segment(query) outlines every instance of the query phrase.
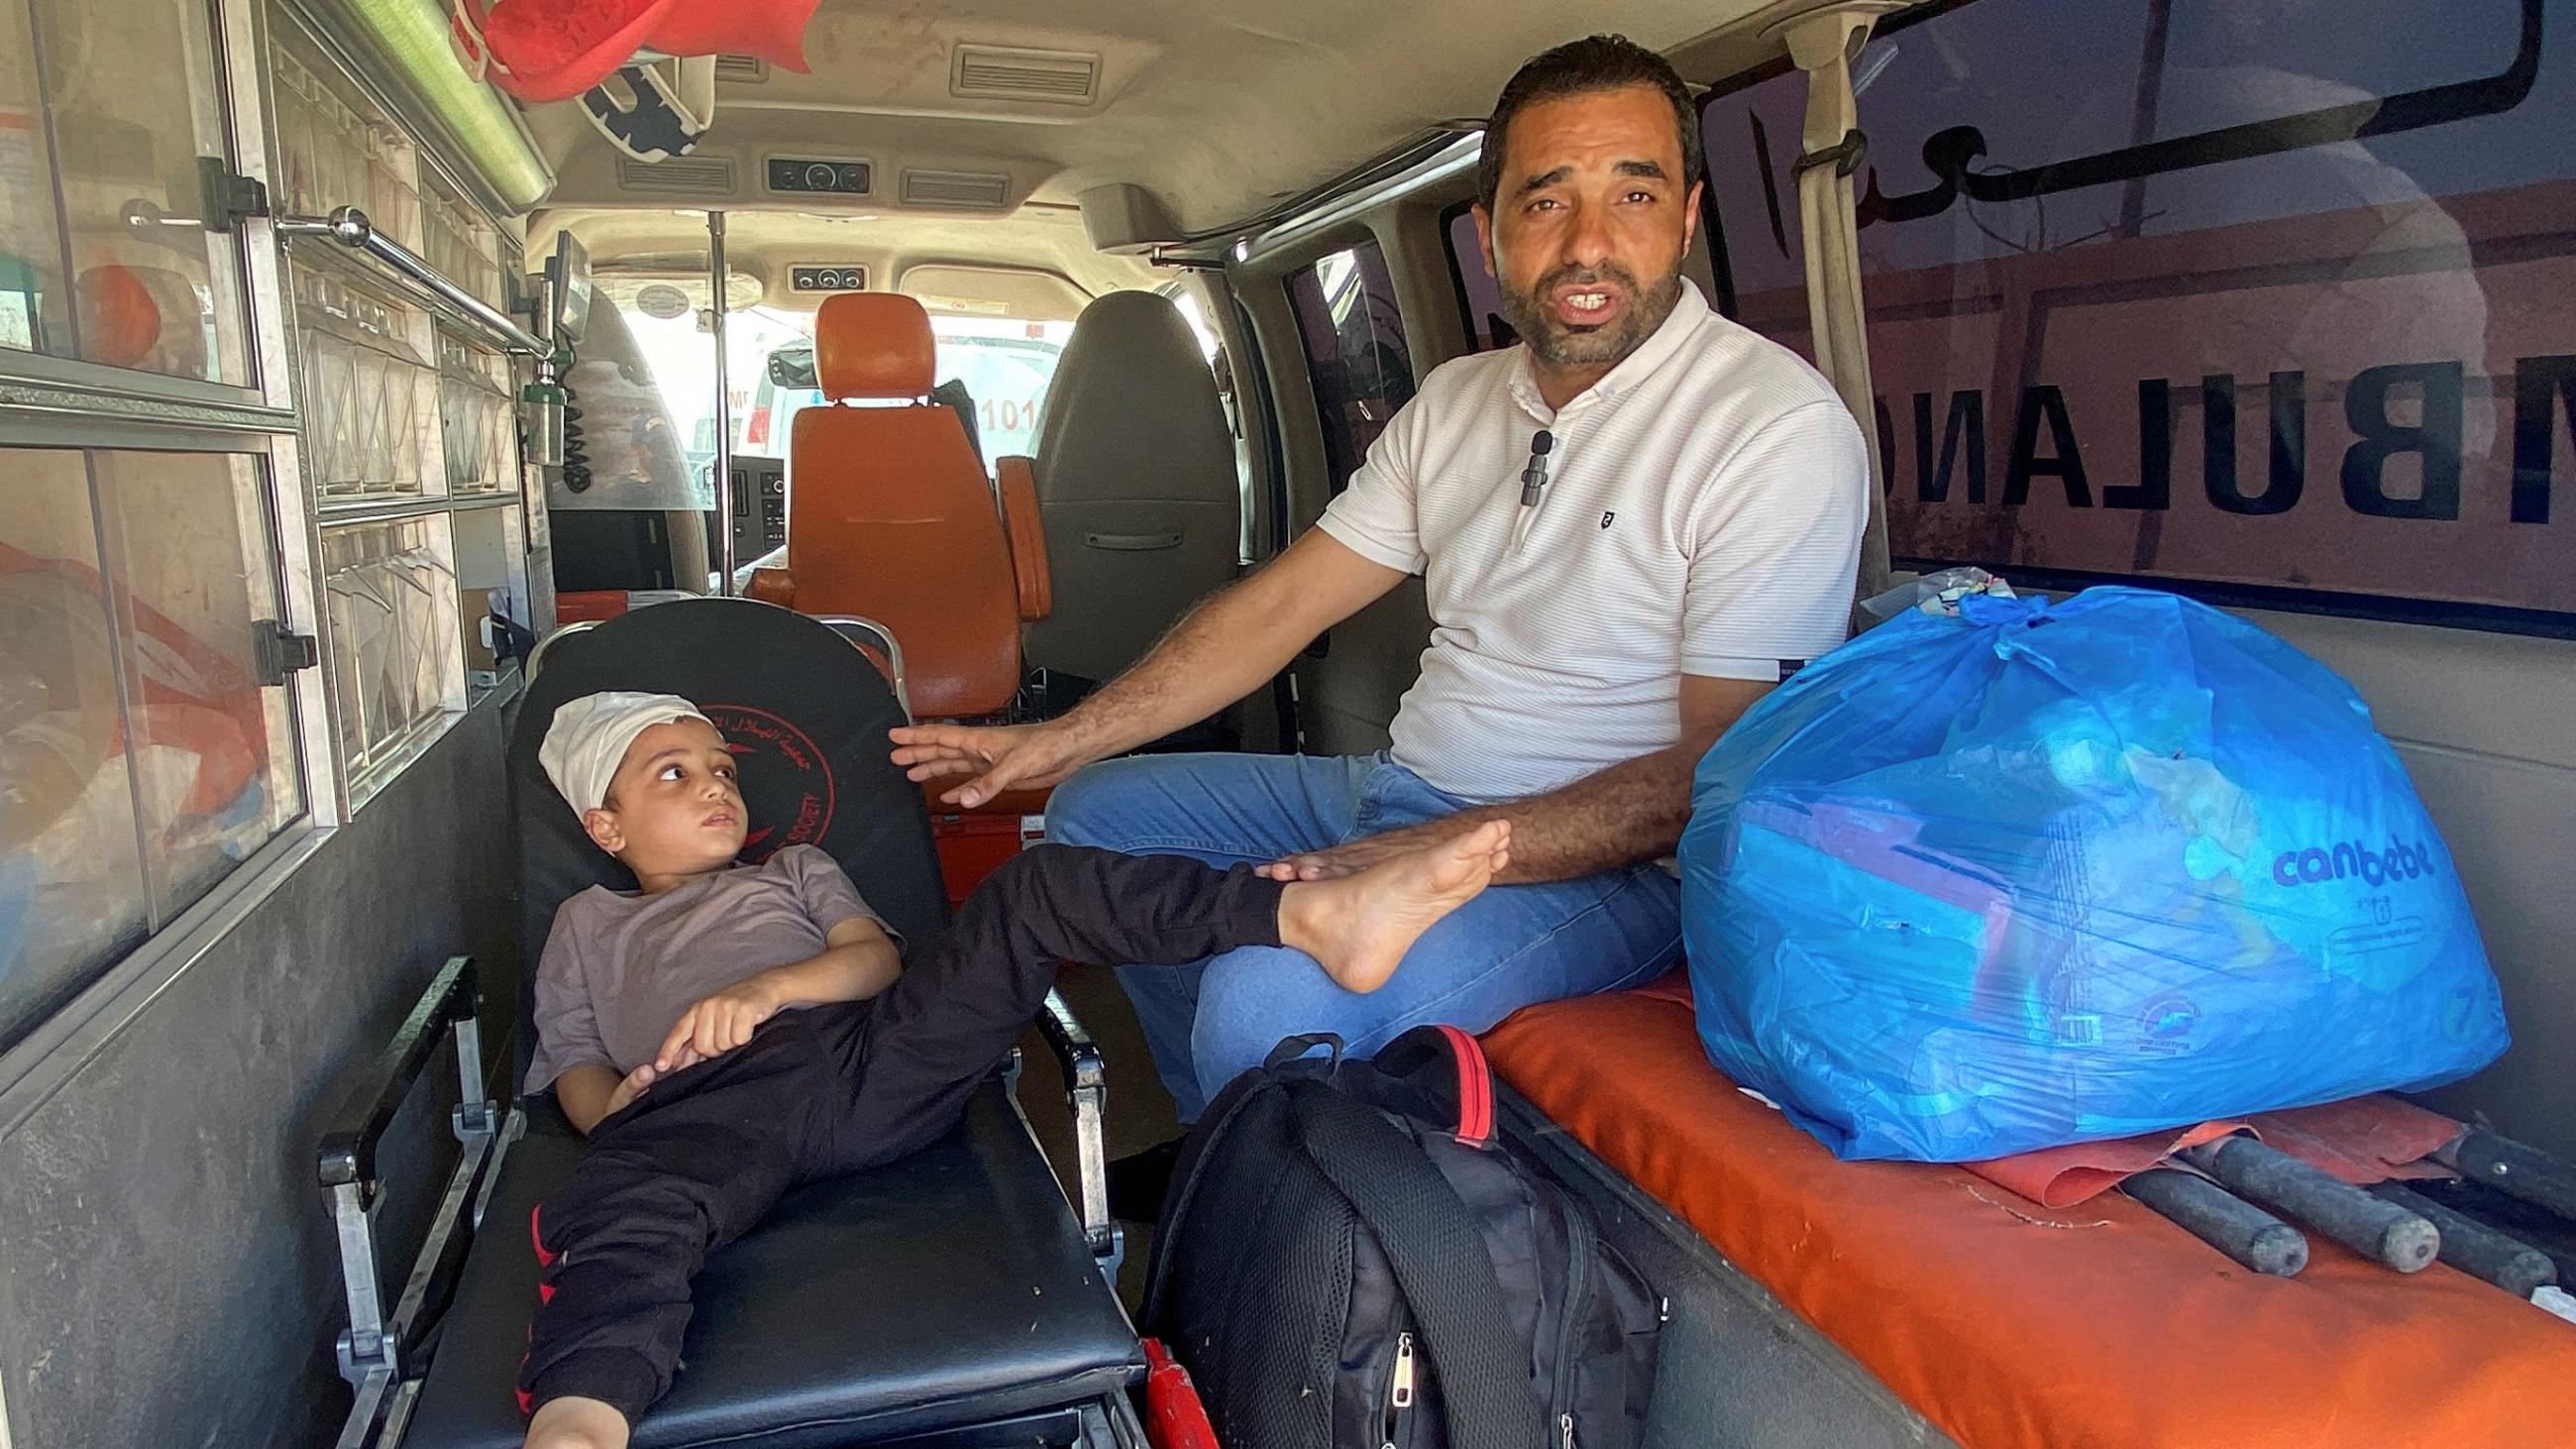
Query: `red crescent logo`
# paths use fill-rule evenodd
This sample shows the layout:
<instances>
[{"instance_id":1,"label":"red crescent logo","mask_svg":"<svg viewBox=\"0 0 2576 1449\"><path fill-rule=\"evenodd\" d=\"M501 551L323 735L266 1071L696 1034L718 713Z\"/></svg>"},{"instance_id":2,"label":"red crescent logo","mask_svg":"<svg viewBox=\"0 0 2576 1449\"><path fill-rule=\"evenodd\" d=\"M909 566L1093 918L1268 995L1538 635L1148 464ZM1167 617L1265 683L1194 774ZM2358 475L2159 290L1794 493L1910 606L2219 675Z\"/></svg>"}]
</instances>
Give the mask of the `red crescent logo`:
<instances>
[{"instance_id":1,"label":"red crescent logo","mask_svg":"<svg viewBox=\"0 0 2576 1449\"><path fill-rule=\"evenodd\" d=\"M817 844L831 824L835 802L834 782L828 760L804 731L774 713L748 706L706 703L700 707L726 737L729 751L741 761L743 793L755 827L746 837L741 859L756 864L789 844Z\"/></svg>"}]
</instances>

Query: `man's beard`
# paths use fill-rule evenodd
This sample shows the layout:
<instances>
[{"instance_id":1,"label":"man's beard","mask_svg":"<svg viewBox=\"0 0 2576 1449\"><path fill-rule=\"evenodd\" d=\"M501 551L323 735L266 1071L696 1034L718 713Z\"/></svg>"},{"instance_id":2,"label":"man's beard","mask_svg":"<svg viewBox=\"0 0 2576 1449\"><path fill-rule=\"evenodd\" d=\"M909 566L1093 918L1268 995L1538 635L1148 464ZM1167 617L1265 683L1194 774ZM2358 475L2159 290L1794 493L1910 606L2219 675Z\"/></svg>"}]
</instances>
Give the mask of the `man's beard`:
<instances>
[{"instance_id":1,"label":"man's beard","mask_svg":"<svg viewBox=\"0 0 2576 1449\"><path fill-rule=\"evenodd\" d=\"M1544 274L1530 290L1515 289L1507 280L1501 283L1502 316L1541 361L1557 366L1614 365L1634 352L1663 323L1679 300L1682 280L1678 266L1645 289L1628 270L1612 262L1598 268L1563 266ZM1614 324L1579 330L1561 321L1541 300L1556 287L1606 283L1620 285L1634 301Z\"/></svg>"}]
</instances>

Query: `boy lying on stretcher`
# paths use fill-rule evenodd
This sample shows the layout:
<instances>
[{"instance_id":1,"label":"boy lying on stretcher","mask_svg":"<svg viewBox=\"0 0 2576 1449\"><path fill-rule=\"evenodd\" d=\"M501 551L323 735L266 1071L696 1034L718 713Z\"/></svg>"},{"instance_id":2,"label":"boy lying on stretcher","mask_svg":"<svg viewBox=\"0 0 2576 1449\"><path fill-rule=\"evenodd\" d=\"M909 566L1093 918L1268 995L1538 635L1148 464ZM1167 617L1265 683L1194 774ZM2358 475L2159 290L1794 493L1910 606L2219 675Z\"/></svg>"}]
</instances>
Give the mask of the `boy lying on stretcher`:
<instances>
[{"instance_id":1,"label":"boy lying on stretcher","mask_svg":"<svg viewBox=\"0 0 2576 1449\"><path fill-rule=\"evenodd\" d=\"M1254 943L1303 950L1347 990L1380 986L1422 930L1477 893L1508 861L1503 823L1343 879L1289 885L1181 859L1039 845L985 880L943 935L898 957L898 943L826 852L792 845L758 866L735 865L747 824L725 740L692 704L675 696L605 692L567 702L554 717L539 758L596 843L631 868L639 891L585 890L559 909L536 979L537 1046L526 1089L553 1088L565 1113L593 1142L570 1182L542 1205L531 1225L544 1275L519 1388L532 1446L626 1446L633 1421L668 1388L690 1314L690 1282L710 1251L748 1231L790 1186L898 1158L941 1136L1041 1007L1060 961L1186 962Z\"/></svg>"}]
</instances>

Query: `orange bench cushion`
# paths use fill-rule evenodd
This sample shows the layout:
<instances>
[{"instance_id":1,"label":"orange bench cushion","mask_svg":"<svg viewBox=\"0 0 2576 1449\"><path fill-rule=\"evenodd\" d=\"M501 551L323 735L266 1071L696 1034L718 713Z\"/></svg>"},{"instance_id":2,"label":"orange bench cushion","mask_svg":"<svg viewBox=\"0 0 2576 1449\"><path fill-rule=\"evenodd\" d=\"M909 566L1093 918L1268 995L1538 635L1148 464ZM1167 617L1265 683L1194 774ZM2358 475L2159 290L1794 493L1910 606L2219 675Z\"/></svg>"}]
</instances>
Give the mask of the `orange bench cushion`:
<instances>
[{"instance_id":1,"label":"orange bench cushion","mask_svg":"<svg viewBox=\"0 0 2576 1449\"><path fill-rule=\"evenodd\" d=\"M2566 1432L2565 1387L2576 1380L2576 1328L2443 1265L2403 1278L2315 1236L2312 1265L2296 1280L2253 1276L2132 1199L2116 1193L2054 1211L1961 1169L1921 1164L1841 1162L1777 1113L1738 1091L1703 1055L1688 1001L1654 988L1528 1008L1485 1037L1493 1064L1513 1088L1611 1166L1691 1223L1718 1249L1947 1434L1972 1449L2226 1449L2278 1445L2384 1448L2538 1442Z\"/></svg>"}]
</instances>

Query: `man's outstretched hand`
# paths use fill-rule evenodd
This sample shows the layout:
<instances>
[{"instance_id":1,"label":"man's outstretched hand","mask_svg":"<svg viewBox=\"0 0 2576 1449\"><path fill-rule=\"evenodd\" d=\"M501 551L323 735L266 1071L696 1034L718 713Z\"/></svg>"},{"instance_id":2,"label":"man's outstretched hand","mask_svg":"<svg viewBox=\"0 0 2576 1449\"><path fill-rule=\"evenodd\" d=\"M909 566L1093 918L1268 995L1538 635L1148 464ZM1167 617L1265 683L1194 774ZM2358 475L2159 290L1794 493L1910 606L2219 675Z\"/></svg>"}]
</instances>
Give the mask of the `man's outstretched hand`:
<instances>
[{"instance_id":1,"label":"man's outstretched hand","mask_svg":"<svg viewBox=\"0 0 2576 1449\"><path fill-rule=\"evenodd\" d=\"M941 793L940 800L971 810L1011 788L1050 788L1108 752L1094 750L1065 720L1033 725L978 727L930 724L891 729L892 759L916 783L962 778L962 783Z\"/></svg>"}]
</instances>

